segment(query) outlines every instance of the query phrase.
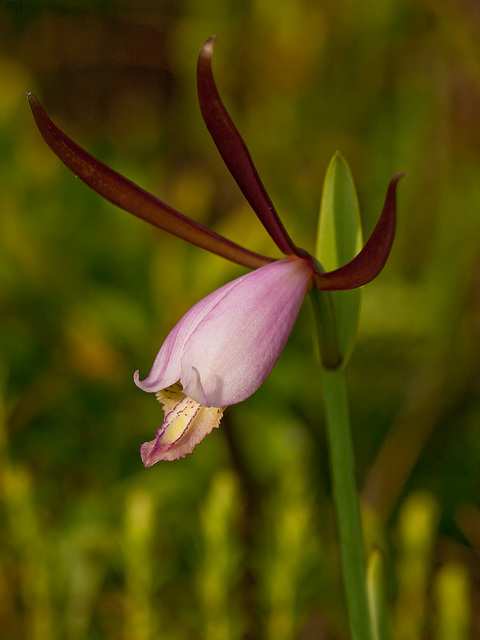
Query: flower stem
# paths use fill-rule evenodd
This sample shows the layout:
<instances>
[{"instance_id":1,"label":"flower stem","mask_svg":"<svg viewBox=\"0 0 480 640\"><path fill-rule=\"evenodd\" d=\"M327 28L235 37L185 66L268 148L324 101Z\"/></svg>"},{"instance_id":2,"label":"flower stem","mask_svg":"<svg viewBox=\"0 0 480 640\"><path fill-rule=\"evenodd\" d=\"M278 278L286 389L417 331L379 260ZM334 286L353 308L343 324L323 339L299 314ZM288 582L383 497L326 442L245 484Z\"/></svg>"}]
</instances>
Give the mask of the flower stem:
<instances>
[{"instance_id":1,"label":"flower stem","mask_svg":"<svg viewBox=\"0 0 480 640\"><path fill-rule=\"evenodd\" d=\"M372 640L365 576L365 554L358 496L355 483L353 450L351 438L348 403L344 368L331 371L322 370L322 381L330 454L332 481L340 543L341 558L350 627L353 640Z\"/></svg>"}]
</instances>

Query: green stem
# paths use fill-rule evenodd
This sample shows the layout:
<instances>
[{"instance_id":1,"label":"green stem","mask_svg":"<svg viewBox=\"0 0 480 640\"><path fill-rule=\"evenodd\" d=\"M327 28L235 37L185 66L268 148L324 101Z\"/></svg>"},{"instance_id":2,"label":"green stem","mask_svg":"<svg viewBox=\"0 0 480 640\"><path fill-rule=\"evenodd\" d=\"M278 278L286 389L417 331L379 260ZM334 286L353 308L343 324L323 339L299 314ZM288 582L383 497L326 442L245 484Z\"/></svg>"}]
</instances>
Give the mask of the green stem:
<instances>
[{"instance_id":1,"label":"green stem","mask_svg":"<svg viewBox=\"0 0 480 640\"><path fill-rule=\"evenodd\" d=\"M331 292L313 288L310 293L309 298L313 315L316 331L316 342L318 350L318 354L323 368L327 370L336 370L341 366L343 359L339 349L337 321L333 298Z\"/></svg>"},{"instance_id":2,"label":"green stem","mask_svg":"<svg viewBox=\"0 0 480 640\"><path fill-rule=\"evenodd\" d=\"M340 543L341 557L350 627L353 640L368 640L372 639L365 575L365 554L358 496L355 483L353 450L351 438L348 404L346 389L345 373L342 368L332 371L322 370L322 385L325 405L326 421L330 452L331 469L333 489Z\"/></svg>"}]
</instances>

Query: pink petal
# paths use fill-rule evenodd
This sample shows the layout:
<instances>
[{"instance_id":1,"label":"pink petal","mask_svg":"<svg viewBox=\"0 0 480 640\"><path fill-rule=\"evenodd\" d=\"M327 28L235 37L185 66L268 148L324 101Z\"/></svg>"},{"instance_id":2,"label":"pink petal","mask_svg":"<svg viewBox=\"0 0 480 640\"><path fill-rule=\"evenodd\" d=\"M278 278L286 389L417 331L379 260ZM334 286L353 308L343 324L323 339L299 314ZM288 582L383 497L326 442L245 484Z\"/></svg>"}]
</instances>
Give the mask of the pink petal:
<instances>
[{"instance_id":1,"label":"pink petal","mask_svg":"<svg viewBox=\"0 0 480 640\"><path fill-rule=\"evenodd\" d=\"M205 406L222 407L239 402L253 394L266 379L283 349L295 322L305 295L310 285L313 272L308 261L289 257L260 268L237 279L209 295L188 311L168 336L157 357L147 380L139 381L138 371L135 375L135 383L145 391L157 391L165 388L180 380L185 394Z\"/></svg>"}]
</instances>

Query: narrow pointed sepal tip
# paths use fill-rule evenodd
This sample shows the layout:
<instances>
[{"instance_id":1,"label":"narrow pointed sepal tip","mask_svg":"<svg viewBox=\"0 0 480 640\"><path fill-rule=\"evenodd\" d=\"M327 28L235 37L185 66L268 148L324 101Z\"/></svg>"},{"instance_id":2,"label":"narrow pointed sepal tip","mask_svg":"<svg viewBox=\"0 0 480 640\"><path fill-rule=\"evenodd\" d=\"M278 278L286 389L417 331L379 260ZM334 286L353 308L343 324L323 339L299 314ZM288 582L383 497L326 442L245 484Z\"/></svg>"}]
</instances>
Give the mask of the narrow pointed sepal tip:
<instances>
[{"instance_id":1,"label":"narrow pointed sepal tip","mask_svg":"<svg viewBox=\"0 0 480 640\"><path fill-rule=\"evenodd\" d=\"M357 288L369 283L379 275L385 265L390 253L394 240L396 225L396 188L400 179L404 176L404 172L398 172L390 181L381 215L379 220L371 235L358 255L345 265L335 270L325 273L317 273L314 279L315 285L321 290L347 290Z\"/></svg>"},{"instance_id":2,"label":"narrow pointed sepal tip","mask_svg":"<svg viewBox=\"0 0 480 640\"><path fill-rule=\"evenodd\" d=\"M27 91L26 96L35 119L38 126L38 117L39 111L40 113L42 109L39 101L35 94L33 92Z\"/></svg>"},{"instance_id":3,"label":"narrow pointed sepal tip","mask_svg":"<svg viewBox=\"0 0 480 640\"><path fill-rule=\"evenodd\" d=\"M210 58L213 54L213 53L217 40L217 36L215 35L211 35L203 45L201 49L201 55L208 55Z\"/></svg>"}]
</instances>

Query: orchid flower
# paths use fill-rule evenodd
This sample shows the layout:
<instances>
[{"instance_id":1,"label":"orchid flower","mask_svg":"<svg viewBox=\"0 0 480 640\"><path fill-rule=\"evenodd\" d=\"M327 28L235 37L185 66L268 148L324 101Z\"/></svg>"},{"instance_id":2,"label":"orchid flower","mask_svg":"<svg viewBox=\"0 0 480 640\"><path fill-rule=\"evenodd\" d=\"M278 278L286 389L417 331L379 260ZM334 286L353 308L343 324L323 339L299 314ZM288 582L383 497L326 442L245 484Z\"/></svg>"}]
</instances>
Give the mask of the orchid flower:
<instances>
[{"instance_id":1,"label":"orchid flower","mask_svg":"<svg viewBox=\"0 0 480 640\"><path fill-rule=\"evenodd\" d=\"M134 377L136 385L146 392L155 392L164 409L164 420L154 440L141 446L142 461L147 468L160 460L175 460L191 453L197 444L220 423L224 408L244 400L254 393L269 375L291 332L306 294L312 288L328 291L353 289L368 283L380 273L389 255L394 238L396 219L396 185L402 174L395 175L389 185L381 217L365 246L348 264L326 273L311 254L295 245L285 229L256 170L248 149L221 101L212 75L211 62L216 39L213 35L201 48L197 68L197 85L200 108L207 127L229 171L268 233L285 257L276 259L255 253L227 239L183 215L88 154L53 124L34 95L29 92L28 97L36 123L45 141L70 170L95 191L116 205L157 227L191 243L253 270L212 293L192 307L174 328L164 342L146 379L141 381L138 370Z\"/></svg>"}]
</instances>

